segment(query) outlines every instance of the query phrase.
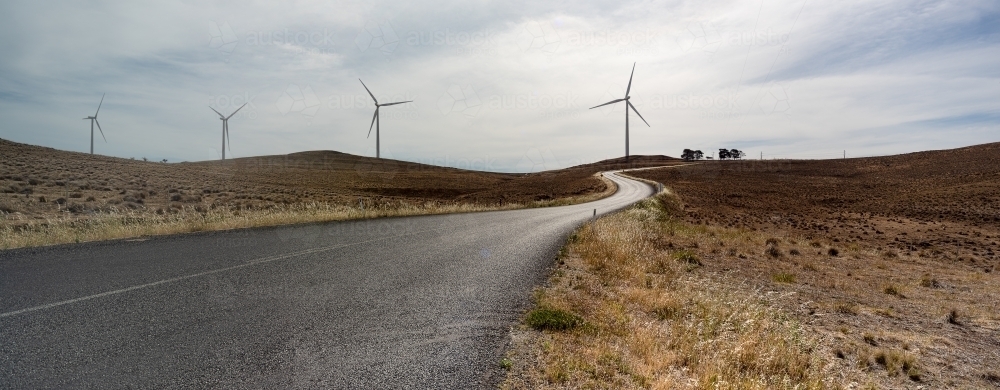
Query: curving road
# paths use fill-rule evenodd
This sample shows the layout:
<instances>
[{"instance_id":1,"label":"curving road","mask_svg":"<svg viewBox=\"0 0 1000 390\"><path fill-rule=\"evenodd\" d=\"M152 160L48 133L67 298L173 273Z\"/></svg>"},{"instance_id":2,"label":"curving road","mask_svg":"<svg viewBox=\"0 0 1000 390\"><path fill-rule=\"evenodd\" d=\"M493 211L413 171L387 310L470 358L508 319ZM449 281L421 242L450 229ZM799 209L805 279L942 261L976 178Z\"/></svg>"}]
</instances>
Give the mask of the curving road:
<instances>
[{"instance_id":1,"label":"curving road","mask_svg":"<svg viewBox=\"0 0 1000 390\"><path fill-rule=\"evenodd\" d=\"M614 211L652 194L649 185L607 173L620 187L610 198L581 205L509 211L382 219L254 229L0 251L0 388L174 388L178 387L267 388L493 388L504 375L498 364L507 347L509 329L530 304L531 289L543 282L564 239L597 209L598 214Z\"/></svg>"}]
</instances>

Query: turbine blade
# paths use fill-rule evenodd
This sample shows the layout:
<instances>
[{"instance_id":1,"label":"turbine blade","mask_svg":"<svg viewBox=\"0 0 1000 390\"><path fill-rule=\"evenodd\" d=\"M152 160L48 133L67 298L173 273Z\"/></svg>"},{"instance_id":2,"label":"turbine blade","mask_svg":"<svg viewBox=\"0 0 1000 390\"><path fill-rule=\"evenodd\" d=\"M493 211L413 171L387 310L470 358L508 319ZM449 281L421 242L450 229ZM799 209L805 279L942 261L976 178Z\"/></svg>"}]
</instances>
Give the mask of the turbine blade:
<instances>
[{"instance_id":1,"label":"turbine blade","mask_svg":"<svg viewBox=\"0 0 1000 390\"><path fill-rule=\"evenodd\" d=\"M591 109L607 105L615 103L626 100L624 99L617 99L612 101L596 106L589 108Z\"/></svg>"},{"instance_id":2,"label":"turbine blade","mask_svg":"<svg viewBox=\"0 0 1000 390\"><path fill-rule=\"evenodd\" d=\"M237 113L238 111L244 107L247 103L244 103L244 105L242 105L235 111L230 115L227 117L226 118L227 120Z\"/></svg>"},{"instance_id":3,"label":"turbine blade","mask_svg":"<svg viewBox=\"0 0 1000 390\"><path fill-rule=\"evenodd\" d=\"M227 123L225 130L227 141L227 147L229 150L231 155L231 141L229 137L228 125Z\"/></svg>"},{"instance_id":4,"label":"turbine blade","mask_svg":"<svg viewBox=\"0 0 1000 390\"><path fill-rule=\"evenodd\" d=\"M98 114L100 109L103 102L103 100L105 96L105 94L102 94L102 98L99 104L99 106L96 112L95 113L95 118L96 118Z\"/></svg>"},{"instance_id":5,"label":"turbine blade","mask_svg":"<svg viewBox=\"0 0 1000 390\"><path fill-rule=\"evenodd\" d=\"M106 143L106 138L103 133L103 131L99 123L99 121L97 121L96 117L93 119L95 123L96 123L101 134Z\"/></svg>"},{"instance_id":6,"label":"turbine blade","mask_svg":"<svg viewBox=\"0 0 1000 390\"><path fill-rule=\"evenodd\" d=\"M645 120L633 105L629 102L628 101L628 106L642 119L644 123L646 123L648 127L651 127Z\"/></svg>"},{"instance_id":7,"label":"turbine blade","mask_svg":"<svg viewBox=\"0 0 1000 390\"><path fill-rule=\"evenodd\" d=\"M374 96L360 78L359 77L359 82L360 80L366 90L372 98L376 105L378 105L377 99Z\"/></svg>"},{"instance_id":8,"label":"turbine blade","mask_svg":"<svg viewBox=\"0 0 1000 390\"><path fill-rule=\"evenodd\" d=\"M225 116L220 113L216 110L214 108L210 107L210 109L219 115L220 119L225 119Z\"/></svg>"},{"instance_id":9,"label":"turbine blade","mask_svg":"<svg viewBox=\"0 0 1000 390\"><path fill-rule=\"evenodd\" d=\"M382 104L379 106L387 106L401 104L411 102L413 101L403 101L401 102L397 102Z\"/></svg>"},{"instance_id":10,"label":"turbine blade","mask_svg":"<svg viewBox=\"0 0 1000 390\"><path fill-rule=\"evenodd\" d=\"M630 75L630 77L628 85L626 92L626 97L628 97L630 92L630 89L634 72L635 67L636 63L634 63L632 71Z\"/></svg>"},{"instance_id":11,"label":"turbine blade","mask_svg":"<svg viewBox=\"0 0 1000 390\"><path fill-rule=\"evenodd\" d=\"M366 138L369 138L370 136L371 130L372 130L375 123L375 121L378 115L379 108L376 108L372 121L368 135Z\"/></svg>"}]
</instances>

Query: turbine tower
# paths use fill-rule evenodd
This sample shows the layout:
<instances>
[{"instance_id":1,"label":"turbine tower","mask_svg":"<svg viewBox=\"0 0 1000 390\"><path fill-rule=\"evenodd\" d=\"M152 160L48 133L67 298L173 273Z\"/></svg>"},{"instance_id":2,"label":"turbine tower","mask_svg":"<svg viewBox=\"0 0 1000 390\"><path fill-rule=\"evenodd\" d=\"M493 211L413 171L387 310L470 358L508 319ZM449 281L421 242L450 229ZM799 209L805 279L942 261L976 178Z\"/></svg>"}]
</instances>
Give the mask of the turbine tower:
<instances>
[{"instance_id":1,"label":"turbine tower","mask_svg":"<svg viewBox=\"0 0 1000 390\"><path fill-rule=\"evenodd\" d=\"M225 160L225 151L227 144L227 140L229 136L228 129L228 120L248 103L243 103L245 104L241 106L231 114L229 116L225 116L213 108L209 107L216 113L217 113L222 121L222 160Z\"/></svg>"},{"instance_id":2,"label":"turbine tower","mask_svg":"<svg viewBox=\"0 0 1000 390\"><path fill-rule=\"evenodd\" d=\"M89 116L82 119L91 121L91 135L90 150L90 154L94 154L94 132L93 134L94 127L95 122L99 130L106 143L106 137L105 137L98 121L97 122L97 117L98 113L103 101L105 94L102 94L102 98L97 109L94 116Z\"/></svg>"},{"instance_id":3,"label":"turbine tower","mask_svg":"<svg viewBox=\"0 0 1000 390\"><path fill-rule=\"evenodd\" d=\"M411 102L413 101L405 101L389 103L379 104L377 100L364 83L359 79L366 90L372 98L376 106L373 118L372 123L369 130L368 136L369 138L373 125L376 131L376 158L380 158L380 153L379 118L379 111L382 106L388 106Z\"/></svg>"},{"instance_id":4,"label":"turbine tower","mask_svg":"<svg viewBox=\"0 0 1000 390\"><path fill-rule=\"evenodd\" d=\"M625 98L613 100L603 104L589 108L591 109L623 101L626 101L625 112L625 161L628 162L629 158L629 108L631 108L649 128L649 125L633 105L629 101L630 97L629 94L632 81L632 77L634 74L635 64L634 62L633 68L626 91Z\"/></svg>"}]
</instances>

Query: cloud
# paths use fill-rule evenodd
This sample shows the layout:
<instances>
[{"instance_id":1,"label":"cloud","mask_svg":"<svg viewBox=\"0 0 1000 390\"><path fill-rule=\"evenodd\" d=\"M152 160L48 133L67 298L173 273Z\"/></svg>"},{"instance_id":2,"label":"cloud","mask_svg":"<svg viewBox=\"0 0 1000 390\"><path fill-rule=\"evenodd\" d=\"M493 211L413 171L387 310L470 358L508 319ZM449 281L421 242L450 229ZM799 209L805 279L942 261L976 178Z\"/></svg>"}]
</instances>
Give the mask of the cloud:
<instances>
[{"instance_id":1,"label":"cloud","mask_svg":"<svg viewBox=\"0 0 1000 390\"><path fill-rule=\"evenodd\" d=\"M18 2L0 4L0 32L11 39L0 41L0 138L81 152L89 149L89 127L79 119L93 111L102 93L108 93L100 115L109 143L95 146L100 154L179 161L212 158L208 150L218 145L218 118L207 106L227 111L249 103L230 123L233 148L241 157L322 149L369 155L375 140L365 138L374 106L357 79L362 77L379 99L415 101L382 110L381 147L400 159L503 171L522 170L526 160L550 168L623 155L624 124L617 106L606 111L586 109L624 92L633 61L637 63L631 94L651 128L632 116L630 147L632 154L678 154L681 149L755 148L747 154L780 157L838 156L847 148L868 154L893 153L992 142L1000 136L996 104L1000 99L1000 4L990 1L882 1L859 3L706 1L697 4L590 2L558 7L537 2L325 3L226 6L219 4L142 4L119 1L45 4Z\"/></svg>"}]
</instances>

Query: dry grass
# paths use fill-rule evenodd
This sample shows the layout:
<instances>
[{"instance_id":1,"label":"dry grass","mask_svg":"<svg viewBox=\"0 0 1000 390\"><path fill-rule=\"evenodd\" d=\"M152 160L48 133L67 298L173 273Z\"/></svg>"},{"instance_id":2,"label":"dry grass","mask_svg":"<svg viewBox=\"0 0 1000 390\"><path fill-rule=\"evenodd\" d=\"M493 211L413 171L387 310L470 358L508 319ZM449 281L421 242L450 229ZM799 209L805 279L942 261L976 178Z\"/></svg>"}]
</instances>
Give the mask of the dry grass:
<instances>
[{"instance_id":1,"label":"dry grass","mask_svg":"<svg viewBox=\"0 0 1000 390\"><path fill-rule=\"evenodd\" d=\"M164 164L62 151L0 140L0 212L21 214L27 218L47 218L68 212L78 217L115 208L153 212L186 206L252 208L266 208L278 205L319 203L353 205L363 200L367 203L398 202L422 203L427 201L443 203L489 205L512 203L524 204L583 196L603 191L606 186L593 175L597 172L631 166L668 165L678 161L664 156L642 156L627 165L615 160L557 170L524 174L499 173L457 169L417 163L357 156L331 151L302 152L286 155L239 158L230 160Z\"/></svg>"},{"instance_id":2,"label":"dry grass","mask_svg":"<svg viewBox=\"0 0 1000 390\"><path fill-rule=\"evenodd\" d=\"M779 299L772 301L813 333L830 341L839 369L860 370L869 378L857 382L883 388L996 388L991 375L1000 364L1000 313L988 303L1000 300L1000 219L996 218L996 194L1000 194L1000 175L993 166L1000 157L1000 143L967 148L878 158L820 161L768 161L702 164L671 169L638 171L633 174L664 182L684 200L682 221L706 233L689 241L699 244L702 266L698 272L738 276L729 280L763 286ZM904 365L894 354L906 355ZM785 275L795 275L791 284Z\"/></svg>"},{"instance_id":3,"label":"dry grass","mask_svg":"<svg viewBox=\"0 0 1000 390\"><path fill-rule=\"evenodd\" d=\"M505 174L464 170L321 151L210 162L164 164L68 152L0 140L0 215L0 249L188 232L364 218L554 206L592 201L612 194L616 187L594 175L598 170L626 167L615 159L589 166L529 174ZM644 158L642 164L669 163L676 160L653 156Z\"/></svg>"},{"instance_id":4,"label":"dry grass","mask_svg":"<svg viewBox=\"0 0 1000 390\"><path fill-rule=\"evenodd\" d=\"M605 217L581 228L573 237L548 286L537 291L537 305L581 317L584 324L567 330L534 331L524 327L514 332L515 348L506 360L511 370L502 388L657 388L731 389L836 388L848 382L843 376L864 377L860 370L830 371L835 365L827 342L806 331L802 324L773 305L774 297L759 286L738 282L728 276L703 271L704 256L712 256L711 242L743 243L759 239L755 235L732 231L722 234L675 220L682 206L674 195L662 194L617 214Z\"/></svg>"},{"instance_id":5,"label":"dry grass","mask_svg":"<svg viewBox=\"0 0 1000 390\"><path fill-rule=\"evenodd\" d=\"M34 219L24 219L18 214L0 213L0 222L9 221L15 223L0 223L0 249L6 249L160 235L306 223L402 216L504 210L532 207L548 207L592 201L613 194L617 187L609 180L601 178L609 184L605 191L580 196L525 203L509 203L501 205L487 205L464 203L457 204L434 202L386 202L366 207L362 204L351 206L322 203L275 205L264 209L204 208L192 206L185 206L166 212L156 213L139 210L111 208L107 212L94 213L82 219L67 213L42 220Z\"/></svg>"}]
</instances>

